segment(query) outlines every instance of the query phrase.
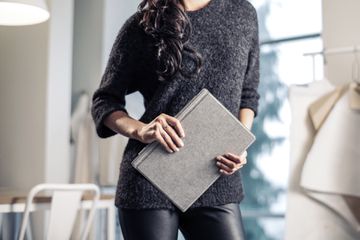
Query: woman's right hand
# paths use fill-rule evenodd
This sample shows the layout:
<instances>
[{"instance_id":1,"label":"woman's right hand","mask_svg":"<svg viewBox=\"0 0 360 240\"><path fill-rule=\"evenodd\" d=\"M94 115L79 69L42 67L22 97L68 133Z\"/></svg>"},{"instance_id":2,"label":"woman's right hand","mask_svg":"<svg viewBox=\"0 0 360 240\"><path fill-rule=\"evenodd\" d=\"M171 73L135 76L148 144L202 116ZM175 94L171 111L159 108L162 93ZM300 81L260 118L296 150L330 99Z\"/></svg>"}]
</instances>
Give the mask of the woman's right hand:
<instances>
[{"instance_id":1,"label":"woman's right hand","mask_svg":"<svg viewBox=\"0 0 360 240\"><path fill-rule=\"evenodd\" d=\"M162 145L165 147L168 152L172 152L179 151L179 148L185 146L181 138L185 137L184 131L179 120L172 116L162 113L149 123L139 127L136 130L137 139L144 143L150 143L154 141L158 141Z\"/></svg>"}]
</instances>

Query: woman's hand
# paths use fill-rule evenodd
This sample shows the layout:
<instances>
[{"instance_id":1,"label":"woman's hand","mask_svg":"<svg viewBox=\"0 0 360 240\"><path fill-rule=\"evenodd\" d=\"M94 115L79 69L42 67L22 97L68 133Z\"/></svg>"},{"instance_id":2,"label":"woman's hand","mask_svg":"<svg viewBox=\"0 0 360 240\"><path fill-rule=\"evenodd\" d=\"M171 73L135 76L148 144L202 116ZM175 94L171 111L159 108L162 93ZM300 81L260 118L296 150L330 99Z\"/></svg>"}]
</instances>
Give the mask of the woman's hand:
<instances>
[{"instance_id":1,"label":"woman's hand","mask_svg":"<svg viewBox=\"0 0 360 240\"><path fill-rule=\"evenodd\" d=\"M215 158L216 162L216 165L220 168L219 170L222 174L226 175L230 175L234 173L236 171L244 166L247 162L246 155L247 157L247 151L245 150L240 156L232 153L227 153L223 155L220 155Z\"/></svg>"},{"instance_id":2,"label":"woman's hand","mask_svg":"<svg viewBox=\"0 0 360 240\"><path fill-rule=\"evenodd\" d=\"M179 151L179 148L185 146L181 138L185 137L184 131L179 120L167 114L162 113L158 116L148 124L144 124L144 125L136 129L136 138L144 143L150 143L156 140L162 144L168 152L172 152Z\"/></svg>"}]
</instances>

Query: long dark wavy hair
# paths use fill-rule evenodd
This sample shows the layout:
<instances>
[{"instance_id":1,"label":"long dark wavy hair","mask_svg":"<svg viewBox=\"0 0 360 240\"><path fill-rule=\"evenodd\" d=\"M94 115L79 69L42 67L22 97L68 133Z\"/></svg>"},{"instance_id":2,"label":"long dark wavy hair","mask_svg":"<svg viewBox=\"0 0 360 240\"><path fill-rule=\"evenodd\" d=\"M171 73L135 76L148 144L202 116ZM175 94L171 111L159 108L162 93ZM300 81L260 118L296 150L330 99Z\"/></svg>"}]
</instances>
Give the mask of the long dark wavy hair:
<instances>
[{"instance_id":1,"label":"long dark wavy hair","mask_svg":"<svg viewBox=\"0 0 360 240\"><path fill-rule=\"evenodd\" d=\"M147 34L155 40L156 54L155 58L157 67L156 72L158 75L160 81L170 80L179 71L184 76L189 77L200 72L203 64L202 56L193 48L187 44L186 44L192 32L192 28L191 23L187 15L183 9L185 9L183 0L143 0L138 6L138 10L140 13L140 21L139 23ZM182 64L184 56L188 56L195 62L195 68L191 71L187 71L186 67Z\"/></svg>"}]
</instances>

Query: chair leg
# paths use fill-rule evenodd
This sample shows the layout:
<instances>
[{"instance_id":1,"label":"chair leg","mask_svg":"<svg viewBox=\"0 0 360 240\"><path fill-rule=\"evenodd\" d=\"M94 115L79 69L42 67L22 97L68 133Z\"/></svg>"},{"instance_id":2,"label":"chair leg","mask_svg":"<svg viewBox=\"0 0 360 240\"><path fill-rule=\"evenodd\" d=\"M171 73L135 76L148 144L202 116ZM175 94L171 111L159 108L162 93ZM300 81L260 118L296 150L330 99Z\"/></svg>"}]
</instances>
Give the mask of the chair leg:
<instances>
[{"instance_id":1,"label":"chair leg","mask_svg":"<svg viewBox=\"0 0 360 240\"><path fill-rule=\"evenodd\" d=\"M108 240L114 240L115 238L115 207L111 205L108 207L107 216L108 216L107 223L108 226L107 237Z\"/></svg>"},{"instance_id":2,"label":"chair leg","mask_svg":"<svg viewBox=\"0 0 360 240\"><path fill-rule=\"evenodd\" d=\"M32 223L31 218L29 218L28 225L26 229L25 235L27 240L31 240L33 239L32 230Z\"/></svg>"}]
</instances>

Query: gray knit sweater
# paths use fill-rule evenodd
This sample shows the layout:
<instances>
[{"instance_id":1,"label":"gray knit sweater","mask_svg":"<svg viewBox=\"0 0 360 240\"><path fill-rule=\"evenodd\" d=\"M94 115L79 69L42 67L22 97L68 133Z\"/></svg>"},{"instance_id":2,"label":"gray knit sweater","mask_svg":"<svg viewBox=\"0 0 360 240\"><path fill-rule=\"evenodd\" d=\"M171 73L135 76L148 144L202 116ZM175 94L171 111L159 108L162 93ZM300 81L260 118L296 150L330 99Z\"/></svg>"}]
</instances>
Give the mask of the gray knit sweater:
<instances>
[{"instance_id":1,"label":"gray knit sweater","mask_svg":"<svg viewBox=\"0 0 360 240\"><path fill-rule=\"evenodd\" d=\"M145 111L139 120L147 124L162 112L172 116L176 115L185 105L192 98L205 86L234 116L238 117L240 108L251 108L257 116L259 95L257 91L259 82L259 51L257 14L255 9L247 0L212 0L206 6L198 10L187 12L193 28L193 32L188 43L192 45L203 57L205 64L197 77L187 78L178 73L171 82L159 82L154 70L155 66L154 59L155 49L150 38L137 24L139 20L137 12L128 18L120 30L112 48L106 68L99 87L93 94L91 110L98 136L102 138L110 137L117 134L103 124L104 118L113 111L120 110L127 112L125 105L125 96L136 91L140 92L144 98ZM146 144L131 138L129 138L123 154L116 194L115 205L119 207L140 209L145 208L157 208L176 209L175 205L162 193L131 166L131 162ZM240 203L244 196L240 170L231 175L222 175L190 208L205 206L219 205L232 202ZM184 56L184 65L191 65L190 61Z\"/></svg>"}]
</instances>

